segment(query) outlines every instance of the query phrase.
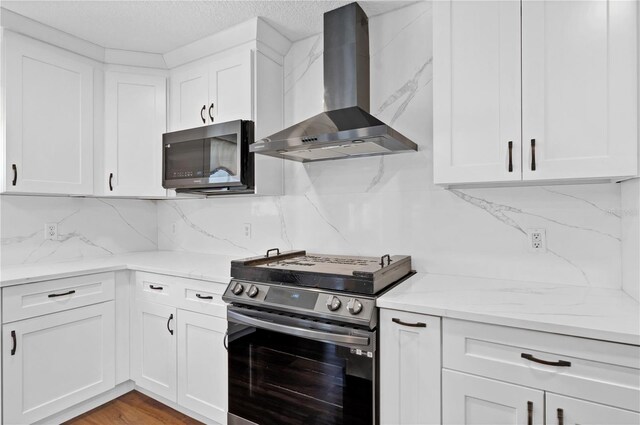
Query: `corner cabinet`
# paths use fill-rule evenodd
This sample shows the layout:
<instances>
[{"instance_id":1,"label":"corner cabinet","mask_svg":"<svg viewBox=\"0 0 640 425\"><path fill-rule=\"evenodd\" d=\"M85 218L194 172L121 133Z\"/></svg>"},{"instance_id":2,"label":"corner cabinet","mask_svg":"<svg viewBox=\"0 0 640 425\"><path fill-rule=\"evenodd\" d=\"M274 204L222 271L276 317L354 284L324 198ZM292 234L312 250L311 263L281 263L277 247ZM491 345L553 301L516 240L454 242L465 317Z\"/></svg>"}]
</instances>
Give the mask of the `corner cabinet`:
<instances>
[{"instance_id":1,"label":"corner cabinet","mask_svg":"<svg viewBox=\"0 0 640 425\"><path fill-rule=\"evenodd\" d=\"M226 285L141 272L135 272L135 312L132 336L132 377L138 386L201 416L222 424L226 423L227 401L227 353L224 342L227 329L226 305L220 297Z\"/></svg>"},{"instance_id":2,"label":"corner cabinet","mask_svg":"<svg viewBox=\"0 0 640 425\"><path fill-rule=\"evenodd\" d=\"M434 3L434 106L434 182L446 185L529 182L608 180L634 176L638 173L638 3L634 2L605 0L560 2L524 0L520 2L458 2L449 0Z\"/></svg>"},{"instance_id":3,"label":"corner cabinet","mask_svg":"<svg viewBox=\"0 0 640 425\"><path fill-rule=\"evenodd\" d=\"M380 315L380 421L382 425L421 424L440 424L440 405L441 343L440 318L392 310L382 309Z\"/></svg>"},{"instance_id":4,"label":"corner cabinet","mask_svg":"<svg viewBox=\"0 0 640 425\"><path fill-rule=\"evenodd\" d=\"M174 307L153 303L137 301L135 306L134 321L135 330L132 334L135 338L132 342L132 364L133 378L137 385L171 401L176 402L176 338L175 331L176 311Z\"/></svg>"},{"instance_id":5,"label":"corner cabinet","mask_svg":"<svg viewBox=\"0 0 640 425\"><path fill-rule=\"evenodd\" d=\"M101 182L101 187L96 189L97 194L108 196L156 197L166 197L166 191L162 186L162 135L166 130L166 76L106 70L105 75L105 116L104 167Z\"/></svg>"},{"instance_id":6,"label":"corner cabinet","mask_svg":"<svg viewBox=\"0 0 640 425\"><path fill-rule=\"evenodd\" d=\"M4 30L2 51L4 70L2 80L4 120L4 167L2 192L17 193L91 195L93 191L93 82L94 64L88 59L42 42Z\"/></svg>"}]
</instances>

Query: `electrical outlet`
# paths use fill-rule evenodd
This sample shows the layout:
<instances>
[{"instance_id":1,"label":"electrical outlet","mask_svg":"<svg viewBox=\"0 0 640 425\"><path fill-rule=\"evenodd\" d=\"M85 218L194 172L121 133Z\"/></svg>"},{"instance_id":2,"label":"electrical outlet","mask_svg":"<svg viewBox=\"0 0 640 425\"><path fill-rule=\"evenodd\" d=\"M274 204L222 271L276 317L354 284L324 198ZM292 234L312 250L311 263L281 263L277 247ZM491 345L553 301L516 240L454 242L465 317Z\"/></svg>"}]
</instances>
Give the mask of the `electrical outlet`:
<instances>
[{"instance_id":1,"label":"electrical outlet","mask_svg":"<svg viewBox=\"0 0 640 425\"><path fill-rule=\"evenodd\" d=\"M245 239L251 239L251 223L244 223L243 226L243 235Z\"/></svg>"},{"instance_id":2,"label":"electrical outlet","mask_svg":"<svg viewBox=\"0 0 640 425\"><path fill-rule=\"evenodd\" d=\"M45 240L57 240L58 238L58 227L57 223L45 223L44 230L44 236Z\"/></svg>"},{"instance_id":3,"label":"electrical outlet","mask_svg":"<svg viewBox=\"0 0 640 425\"><path fill-rule=\"evenodd\" d=\"M546 234L546 229L537 228L535 229L527 229L528 241L528 248L530 252L542 253L547 251Z\"/></svg>"}]
</instances>

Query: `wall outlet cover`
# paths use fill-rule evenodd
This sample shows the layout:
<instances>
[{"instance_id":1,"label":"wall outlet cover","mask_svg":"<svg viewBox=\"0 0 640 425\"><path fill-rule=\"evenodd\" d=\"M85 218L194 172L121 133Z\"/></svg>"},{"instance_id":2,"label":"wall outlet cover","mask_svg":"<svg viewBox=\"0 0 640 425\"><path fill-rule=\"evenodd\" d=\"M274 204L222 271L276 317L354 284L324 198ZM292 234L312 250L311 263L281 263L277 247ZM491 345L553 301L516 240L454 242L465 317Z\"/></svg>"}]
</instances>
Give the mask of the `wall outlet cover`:
<instances>
[{"instance_id":1,"label":"wall outlet cover","mask_svg":"<svg viewBox=\"0 0 640 425\"><path fill-rule=\"evenodd\" d=\"M56 223L45 223L44 228L44 239L47 240L58 240L58 224Z\"/></svg>"},{"instance_id":2,"label":"wall outlet cover","mask_svg":"<svg viewBox=\"0 0 640 425\"><path fill-rule=\"evenodd\" d=\"M543 253L547 251L546 233L546 229L540 228L532 228L527 230L527 246L529 251L536 253Z\"/></svg>"}]
</instances>

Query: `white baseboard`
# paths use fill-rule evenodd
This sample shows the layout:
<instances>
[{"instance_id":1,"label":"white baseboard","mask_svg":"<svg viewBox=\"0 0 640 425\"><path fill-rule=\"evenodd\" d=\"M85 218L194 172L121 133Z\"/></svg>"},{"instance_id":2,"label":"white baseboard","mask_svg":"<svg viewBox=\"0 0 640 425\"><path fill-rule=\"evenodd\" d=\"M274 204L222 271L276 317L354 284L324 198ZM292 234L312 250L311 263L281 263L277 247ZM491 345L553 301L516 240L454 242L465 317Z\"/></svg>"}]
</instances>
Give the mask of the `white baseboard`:
<instances>
[{"instance_id":1,"label":"white baseboard","mask_svg":"<svg viewBox=\"0 0 640 425\"><path fill-rule=\"evenodd\" d=\"M208 425L225 425L227 424L221 424L209 418L203 416L179 405L175 402L168 400L149 391L136 385L134 389L145 395L156 400L165 405L171 408L184 414Z\"/></svg>"},{"instance_id":2,"label":"white baseboard","mask_svg":"<svg viewBox=\"0 0 640 425\"><path fill-rule=\"evenodd\" d=\"M88 411L100 406L133 390L136 385L131 381L127 381L120 384L108 391L92 398L86 401L71 407L65 410L35 423L36 424L48 425L59 424L82 414Z\"/></svg>"},{"instance_id":3,"label":"white baseboard","mask_svg":"<svg viewBox=\"0 0 640 425\"><path fill-rule=\"evenodd\" d=\"M108 391L56 414L35 423L34 425L52 425L62 423L89 411L121 396L135 389L141 393L171 408L208 425L227 425L221 424L183 407L172 401L168 400L149 391L137 386L133 381L129 380L116 386L116 387Z\"/></svg>"}]
</instances>

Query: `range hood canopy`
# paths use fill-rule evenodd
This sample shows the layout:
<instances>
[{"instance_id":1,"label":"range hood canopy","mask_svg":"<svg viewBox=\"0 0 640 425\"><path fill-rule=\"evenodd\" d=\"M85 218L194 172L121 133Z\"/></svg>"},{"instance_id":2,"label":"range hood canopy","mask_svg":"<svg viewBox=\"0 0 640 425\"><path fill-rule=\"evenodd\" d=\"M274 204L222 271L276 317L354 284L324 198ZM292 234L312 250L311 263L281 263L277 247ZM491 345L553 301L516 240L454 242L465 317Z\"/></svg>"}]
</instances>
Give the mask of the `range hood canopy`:
<instances>
[{"instance_id":1,"label":"range hood canopy","mask_svg":"<svg viewBox=\"0 0 640 425\"><path fill-rule=\"evenodd\" d=\"M417 151L416 144L369 113L369 41L367 16L357 3L352 3L324 14L324 96L325 112L319 114L250 145L251 152L304 162L346 158L356 156L369 156L411 151Z\"/></svg>"}]
</instances>

